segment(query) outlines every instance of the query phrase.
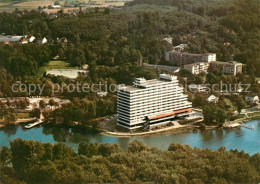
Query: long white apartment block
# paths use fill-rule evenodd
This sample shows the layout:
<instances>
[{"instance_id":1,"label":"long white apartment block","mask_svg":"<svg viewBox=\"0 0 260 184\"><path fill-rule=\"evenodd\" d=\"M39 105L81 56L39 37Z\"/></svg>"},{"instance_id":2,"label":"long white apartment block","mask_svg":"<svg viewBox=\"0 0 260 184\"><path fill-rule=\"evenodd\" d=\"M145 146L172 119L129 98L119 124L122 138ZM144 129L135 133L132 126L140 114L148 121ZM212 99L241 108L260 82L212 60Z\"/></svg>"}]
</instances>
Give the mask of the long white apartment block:
<instances>
[{"instance_id":1,"label":"long white apartment block","mask_svg":"<svg viewBox=\"0 0 260 184\"><path fill-rule=\"evenodd\" d=\"M187 115L191 110L191 102L187 101L187 96L183 92L183 88L179 86L179 82L176 76L165 74L160 74L159 79L147 80L143 78L136 78L132 86L122 86L118 87L117 96L117 121L118 125L128 129L147 128L164 124L171 122L174 119L178 117Z\"/></svg>"},{"instance_id":2,"label":"long white apartment block","mask_svg":"<svg viewBox=\"0 0 260 184\"><path fill-rule=\"evenodd\" d=\"M181 52L173 50L171 51L165 52L165 60L175 65L176 66L182 66L193 63L203 62L207 62L216 61L216 54L214 53L196 54L195 53Z\"/></svg>"}]
</instances>

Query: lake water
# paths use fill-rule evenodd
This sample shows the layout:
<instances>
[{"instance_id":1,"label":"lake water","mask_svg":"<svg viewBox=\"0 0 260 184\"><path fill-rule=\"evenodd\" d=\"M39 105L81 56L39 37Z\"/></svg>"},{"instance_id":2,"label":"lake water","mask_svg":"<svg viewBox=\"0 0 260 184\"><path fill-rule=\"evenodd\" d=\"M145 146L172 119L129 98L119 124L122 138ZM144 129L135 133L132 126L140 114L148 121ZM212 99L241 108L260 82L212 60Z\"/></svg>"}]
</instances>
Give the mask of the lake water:
<instances>
[{"instance_id":1,"label":"lake water","mask_svg":"<svg viewBox=\"0 0 260 184\"><path fill-rule=\"evenodd\" d=\"M48 142L52 143L61 142L77 150L77 147L80 142L87 141L93 143L117 143L123 148L121 149L126 149L129 142L133 140L138 140L144 142L145 144L159 148L166 151L171 143L178 143L185 144L189 145L193 147L203 148L207 148L215 150L222 146L226 146L227 150L234 149L243 150L251 155L256 153L260 153L260 121L251 121L246 124L255 127L254 130L243 128L243 127L234 129L222 130L205 131L198 133L167 134L163 135L157 135L146 137L131 137L127 138L107 136L101 135L92 131L75 129L63 128L56 128L45 126L36 127L29 130L25 130L22 125L14 127L5 127L0 130L0 146L9 146L9 141L10 141L16 138L20 138L26 140L34 140L42 142Z\"/></svg>"}]
</instances>

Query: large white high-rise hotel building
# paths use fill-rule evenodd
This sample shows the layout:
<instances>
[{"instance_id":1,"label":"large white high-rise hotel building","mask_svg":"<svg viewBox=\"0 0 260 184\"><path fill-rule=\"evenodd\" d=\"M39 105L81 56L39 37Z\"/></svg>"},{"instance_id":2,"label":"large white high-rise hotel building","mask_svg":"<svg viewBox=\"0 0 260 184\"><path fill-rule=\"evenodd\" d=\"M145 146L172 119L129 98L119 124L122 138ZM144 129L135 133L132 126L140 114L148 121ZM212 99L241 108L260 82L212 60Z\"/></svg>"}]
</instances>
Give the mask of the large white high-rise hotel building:
<instances>
[{"instance_id":1,"label":"large white high-rise hotel building","mask_svg":"<svg viewBox=\"0 0 260 184\"><path fill-rule=\"evenodd\" d=\"M143 78L136 78L132 86L122 86L118 88L117 95L117 112L118 116L117 121L119 125L128 129L134 129L143 127L145 128L149 128L156 125L156 126L168 123L178 116L188 115L186 114L191 111L191 102L188 102L187 95L183 94L183 88L179 86L179 82L176 76L165 74L161 74L159 79L147 80Z\"/></svg>"}]
</instances>

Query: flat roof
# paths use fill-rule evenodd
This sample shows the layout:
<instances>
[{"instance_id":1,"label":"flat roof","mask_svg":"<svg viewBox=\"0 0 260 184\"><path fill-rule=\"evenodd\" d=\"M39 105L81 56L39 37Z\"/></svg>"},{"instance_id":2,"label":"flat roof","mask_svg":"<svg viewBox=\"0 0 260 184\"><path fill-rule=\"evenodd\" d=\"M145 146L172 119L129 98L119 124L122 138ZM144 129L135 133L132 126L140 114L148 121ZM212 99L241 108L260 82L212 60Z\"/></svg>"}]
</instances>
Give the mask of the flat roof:
<instances>
[{"instance_id":1,"label":"flat roof","mask_svg":"<svg viewBox=\"0 0 260 184\"><path fill-rule=\"evenodd\" d=\"M183 52L178 51L174 50L170 51L167 52L171 52L183 54L187 54L200 56L207 55L214 55L212 54L216 55L216 53L199 53L201 54L197 53Z\"/></svg>"},{"instance_id":2,"label":"flat roof","mask_svg":"<svg viewBox=\"0 0 260 184\"><path fill-rule=\"evenodd\" d=\"M209 62L196 62L198 63L193 63L185 65L183 66L196 66L200 64L209 64Z\"/></svg>"},{"instance_id":3,"label":"flat roof","mask_svg":"<svg viewBox=\"0 0 260 184\"><path fill-rule=\"evenodd\" d=\"M134 82L133 81L133 86L120 86L119 84L118 90L131 91L135 91L142 90L142 88L145 88L155 84L160 84L167 82L171 82L178 79L177 78L177 77L172 75L166 74L160 74L159 78L157 79L146 80L145 78L136 78Z\"/></svg>"},{"instance_id":4,"label":"flat roof","mask_svg":"<svg viewBox=\"0 0 260 184\"><path fill-rule=\"evenodd\" d=\"M121 90L128 91L130 92L131 91L135 91L142 90L142 87L148 87L150 85L157 84L161 83L168 82L167 80L153 79L152 80L148 80L144 83L142 84L138 84L138 86L137 87L133 85L133 86L121 86L117 89Z\"/></svg>"},{"instance_id":5,"label":"flat roof","mask_svg":"<svg viewBox=\"0 0 260 184\"><path fill-rule=\"evenodd\" d=\"M124 87L119 87L119 90L130 91L136 91L141 89L133 86L122 86Z\"/></svg>"},{"instance_id":6,"label":"flat roof","mask_svg":"<svg viewBox=\"0 0 260 184\"><path fill-rule=\"evenodd\" d=\"M236 61L230 61L226 62L220 61L212 61L209 63L213 63L226 64L243 64Z\"/></svg>"}]
</instances>

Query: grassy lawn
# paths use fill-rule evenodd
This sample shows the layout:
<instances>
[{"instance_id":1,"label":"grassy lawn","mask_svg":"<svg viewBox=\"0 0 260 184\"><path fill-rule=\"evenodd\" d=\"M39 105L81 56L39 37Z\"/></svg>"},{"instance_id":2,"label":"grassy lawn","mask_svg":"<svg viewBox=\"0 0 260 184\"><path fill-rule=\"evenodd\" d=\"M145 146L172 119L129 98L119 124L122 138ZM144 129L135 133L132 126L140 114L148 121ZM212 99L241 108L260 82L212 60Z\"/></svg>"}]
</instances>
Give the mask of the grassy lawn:
<instances>
[{"instance_id":1,"label":"grassy lawn","mask_svg":"<svg viewBox=\"0 0 260 184\"><path fill-rule=\"evenodd\" d=\"M255 112L253 113L249 113L248 116L251 117L256 116L260 116L260 112Z\"/></svg>"},{"instance_id":2,"label":"grassy lawn","mask_svg":"<svg viewBox=\"0 0 260 184\"><path fill-rule=\"evenodd\" d=\"M19 118L20 119L31 118L30 113L16 113L18 119Z\"/></svg>"},{"instance_id":3,"label":"grassy lawn","mask_svg":"<svg viewBox=\"0 0 260 184\"><path fill-rule=\"evenodd\" d=\"M44 73L48 70L53 69L77 69L77 67L71 67L68 62L64 61L58 61L54 60L56 61L51 61L43 67L39 68L37 76L40 77L42 77Z\"/></svg>"},{"instance_id":4,"label":"grassy lawn","mask_svg":"<svg viewBox=\"0 0 260 184\"><path fill-rule=\"evenodd\" d=\"M233 107L231 100L227 98L224 98L225 103L230 106L229 111L233 111L234 108Z\"/></svg>"}]
</instances>

